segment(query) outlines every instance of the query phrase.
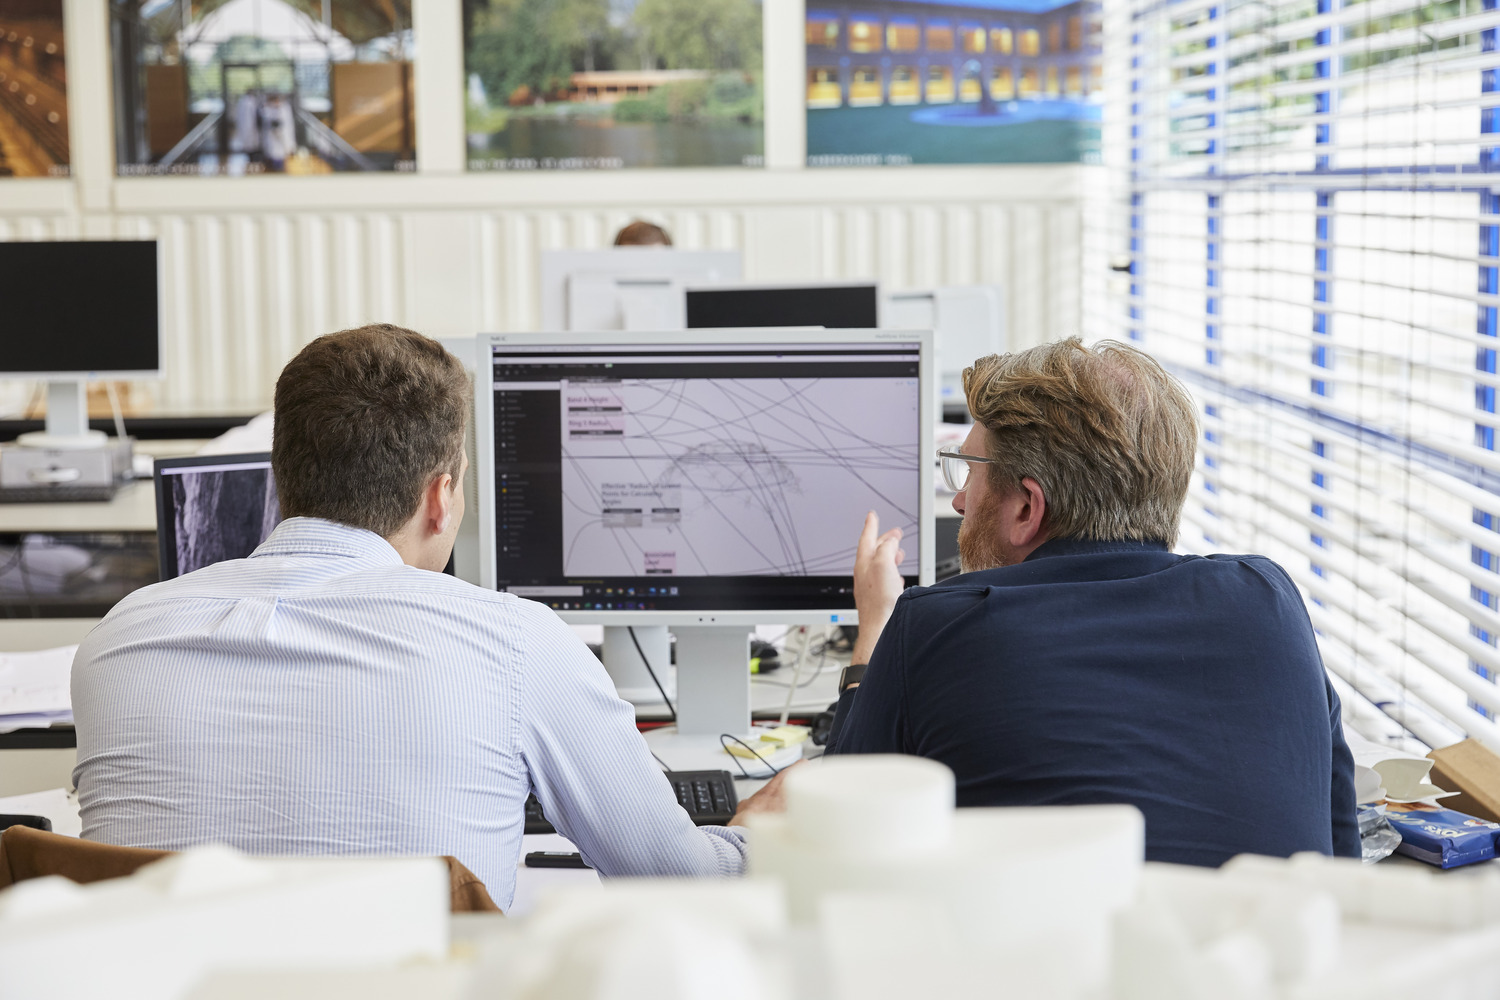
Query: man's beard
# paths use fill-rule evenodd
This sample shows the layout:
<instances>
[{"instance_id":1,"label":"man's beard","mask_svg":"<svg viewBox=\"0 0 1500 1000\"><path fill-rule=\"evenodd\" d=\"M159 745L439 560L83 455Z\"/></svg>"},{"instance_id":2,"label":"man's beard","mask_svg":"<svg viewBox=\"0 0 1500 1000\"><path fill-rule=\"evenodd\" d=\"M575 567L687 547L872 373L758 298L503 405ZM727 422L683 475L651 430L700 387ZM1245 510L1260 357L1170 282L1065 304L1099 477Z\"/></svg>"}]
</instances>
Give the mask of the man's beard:
<instances>
[{"instance_id":1,"label":"man's beard","mask_svg":"<svg viewBox=\"0 0 1500 1000\"><path fill-rule=\"evenodd\" d=\"M1004 545L999 535L998 517L1000 504L997 492L992 488L986 492L985 502L966 509L958 534L958 543L961 572L968 573L1002 567L1016 561L1008 546Z\"/></svg>"}]
</instances>

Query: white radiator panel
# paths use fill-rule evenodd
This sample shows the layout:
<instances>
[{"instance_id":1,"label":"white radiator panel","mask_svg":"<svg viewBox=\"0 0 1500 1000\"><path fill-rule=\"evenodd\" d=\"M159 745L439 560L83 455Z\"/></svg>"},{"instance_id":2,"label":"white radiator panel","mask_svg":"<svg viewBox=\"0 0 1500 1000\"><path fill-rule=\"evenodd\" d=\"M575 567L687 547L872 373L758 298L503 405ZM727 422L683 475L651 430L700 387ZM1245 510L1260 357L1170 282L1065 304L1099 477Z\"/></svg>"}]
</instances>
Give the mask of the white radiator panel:
<instances>
[{"instance_id":1,"label":"white radiator panel","mask_svg":"<svg viewBox=\"0 0 1500 1000\"><path fill-rule=\"evenodd\" d=\"M1089 168L1066 167L863 171L842 185L830 172L810 172L769 185L763 177L738 192L738 173L720 172L710 200L696 177L682 202L663 182L640 185L661 198L605 204L596 189L569 207L566 191L579 192L577 176L535 185L544 195L531 204L474 197L471 180L395 179L356 190L341 186L325 206L290 185L236 188L190 180L116 182L115 211L80 211L72 198L51 189L44 210L18 197L0 198L0 240L154 237L162 242L164 379L138 387L165 412L246 412L269 408L277 372L301 345L326 332L376 321L394 322L437 337L532 329L539 320L538 255L542 249L606 246L617 228L638 215L662 222L683 248L739 248L745 253L745 278L760 281L877 278L890 289L984 282L1006 289L1012 345L1021 346L1081 333L1083 189ZM85 293L60 277L59 293Z\"/></svg>"}]
</instances>

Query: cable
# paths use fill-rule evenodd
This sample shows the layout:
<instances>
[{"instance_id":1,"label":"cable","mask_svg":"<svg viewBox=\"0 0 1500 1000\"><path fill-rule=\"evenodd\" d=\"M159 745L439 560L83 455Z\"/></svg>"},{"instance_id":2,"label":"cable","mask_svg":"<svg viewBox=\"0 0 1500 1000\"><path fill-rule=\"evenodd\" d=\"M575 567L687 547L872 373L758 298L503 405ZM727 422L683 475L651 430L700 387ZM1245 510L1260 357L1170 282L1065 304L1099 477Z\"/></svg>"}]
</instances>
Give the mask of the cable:
<instances>
[{"instance_id":1,"label":"cable","mask_svg":"<svg viewBox=\"0 0 1500 1000\"><path fill-rule=\"evenodd\" d=\"M667 772L671 772L672 769L653 751L649 751L658 764Z\"/></svg>"},{"instance_id":2,"label":"cable","mask_svg":"<svg viewBox=\"0 0 1500 1000\"><path fill-rule=\"evenodd\" d=\"M118 441L123 443L126 438L126 432L122 410L117 393L115 383L107 380L104 384L111 407L112 415Z\"/></svg>"},{"instance_id":3,"label":"cable","mask_svg":"<svg viewBox=\"0 0 1500 1000\"><path fill-rule=\"evenodd\" d=\"M807 635L807 626L800 626L800 633L802 641L799 645L799 650L791 683L787 692L780 719L780 724L785 725L789 716L793 699L798 688L802 670L808 650Z\"/></svg>"},{"instance_id":4,"label":"cable","mask_svg":"<svg viewBox=\"0 0 1500 1000\"><path fill-rule=\"evenodd\" d=\"M750 751L752 755L769 769L773 775L780 773L780 769L771 764L766 758L760 756L755 749L737 737L729 734L720 734L721 745L728 753L728 747L724 740L731 740ZM753 778L745 768L738 756L730 754L746 778Z\"/></svg>"},{"instance_id":5,"label":"cable","mask_svg":"<svg viewBox=\"0 0 1500 1000\"><path fill-rule=\"evenodd\" d=\"M663 686L654 671L634 631L633 626L628 626L627 630L644 666L661 695L673 722L677 722L677 714L674 706L668 697Z\"/></svg>"}]
</instances>

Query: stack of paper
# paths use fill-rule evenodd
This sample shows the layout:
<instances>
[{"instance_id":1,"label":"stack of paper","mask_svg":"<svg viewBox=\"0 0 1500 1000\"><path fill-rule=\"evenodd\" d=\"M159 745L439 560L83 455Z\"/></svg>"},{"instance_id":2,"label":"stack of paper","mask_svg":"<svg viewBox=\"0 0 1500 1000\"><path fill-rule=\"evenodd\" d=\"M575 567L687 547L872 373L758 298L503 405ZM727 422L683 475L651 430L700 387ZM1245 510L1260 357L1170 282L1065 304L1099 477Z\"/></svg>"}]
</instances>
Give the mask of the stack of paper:
<instances>
[{"instance_id":1,"label":"stack of paper","mask_svg":"<svg viewBox=\"0 0 1500 1000\"><path fill-rule=\"evenodd\" d=\"M1371 742L1346 728L1345 737L1355 762L1357 799L1360 804L1377 802L1434 804L1437 799L1457 794L1434 785L1427 779L1435 761L1416 754Z\"/></svg>"},{"instance_id":2,"label":"stack of paper","mask_svg":"<svg viewBox=\"0 0 1500 1000\"><path fill-rule=\"evenodd\" d=\"M46 727L58 722L71 723L70 675L72 662L78 646L72 645L53 649L31 652L0 652L0 734L23 728Z\"/></svg>"}]
</instances>

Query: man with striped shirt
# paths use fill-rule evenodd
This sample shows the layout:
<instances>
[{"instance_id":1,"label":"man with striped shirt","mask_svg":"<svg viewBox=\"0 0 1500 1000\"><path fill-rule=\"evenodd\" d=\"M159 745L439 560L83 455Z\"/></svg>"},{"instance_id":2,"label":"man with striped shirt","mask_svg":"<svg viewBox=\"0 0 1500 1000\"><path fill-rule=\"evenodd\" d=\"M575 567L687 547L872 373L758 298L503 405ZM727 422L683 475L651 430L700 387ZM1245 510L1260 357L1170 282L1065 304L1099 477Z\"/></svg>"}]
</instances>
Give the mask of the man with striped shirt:
<instances>
[{"instance_id":1,"label":"man with striped shirt","mask_svg":"<svg viewBox=\"0 0 1500 1000\"><path fill-rule=\"evenodd\" d=\"M443 574L464 509L464 433L473 388L462 364L434 341L398 327L379 325L328 335L307 346L283 371L276 386L272 463L284 520L250 557L216 564L128 595L88 636L75 659L72 684L79 752L75 775L86 839L170 850L216 840L259 855L420 854L455 856L479 875L503 908L512 900L528 793L534 791L548 816L602 875L733 876L744 871L745 841L741 829L694 826L677 803L602 667L572 631L542 605L476 587ZM779 780L741 805L741 813L779 807Z\"/></svg>"}]
</instances>

